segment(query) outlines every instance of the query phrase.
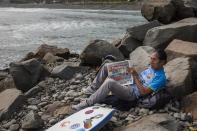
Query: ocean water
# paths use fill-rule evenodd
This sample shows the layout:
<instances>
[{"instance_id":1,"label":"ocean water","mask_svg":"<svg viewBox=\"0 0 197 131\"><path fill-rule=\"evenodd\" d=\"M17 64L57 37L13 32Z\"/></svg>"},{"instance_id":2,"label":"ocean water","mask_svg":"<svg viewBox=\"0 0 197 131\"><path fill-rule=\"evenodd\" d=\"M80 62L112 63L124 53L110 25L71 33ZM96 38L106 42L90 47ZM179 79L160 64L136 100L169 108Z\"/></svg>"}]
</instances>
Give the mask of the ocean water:
<instances>
[{"instance_id":1,"label":"ocean water","mask_svg":"<svg viewBox=\"0 0 197 131\"><path fill-rule=\"evenodd\" d=\"M51 45L55 45L59 47L68 48L71 50L69 51L80 53L87 45L90 40L97 39L101 39L106 40L110 42L117 38L121 38L126 32L126 28L145 23L146 21L141 15L140 11L124 10L102 10L68 9L58 9L36 8L0 8L0 70L8 66L10 62L16 61L21 59L24 55L31 51L35 51L35 49L44 43Z\"/></svg>"}]
</instances>

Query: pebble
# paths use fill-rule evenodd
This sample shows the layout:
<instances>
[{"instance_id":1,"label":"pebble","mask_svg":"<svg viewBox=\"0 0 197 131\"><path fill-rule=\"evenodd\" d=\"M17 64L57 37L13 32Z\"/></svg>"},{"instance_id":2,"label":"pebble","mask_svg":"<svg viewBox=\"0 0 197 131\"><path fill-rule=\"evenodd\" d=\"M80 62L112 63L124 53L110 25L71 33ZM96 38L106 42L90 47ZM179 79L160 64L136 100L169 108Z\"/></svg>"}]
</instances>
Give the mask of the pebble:
<instances>
[{"instance_id":1,"label":"pebble","mask_svg":"<svg viewBox=\"0 0 197 131\"><path fill-rule=\"evenodd\" d=\"M142 114L148 114L149 113L149 109L145 109L143 108L139 110L139 113Z\"/></svg>"},{"instance_id":2,"label":"pebble","mask_svg":"<svg viewBox=\"0 0 197 131\"><path fill-rule=\"evenodd\" d=\"M49 124L54 125L57 121L57 119L53 118L49 121Z\"/></svg>"},{"instance_id":3,"label":"pebble","mask_svg":"<svg viewBox=\"0 0 197 131\"><path fill-rule=\"evenodd\" d=\"M14 124L10 126L9 131L18 131L18 130L20 127L20 125L18 124Z\"/></svg>"},{"instance_id":4,"label":"pebble","mask_svg":"<svg viewBox=\"0 0 197 131\"><path fill-rule=\"evenodd\" d=\"M174 115L173 115L175 118L180 119L181 118L181 114L179 113L174 113Z\"/></svg>"},{"instance_id":5,"label":"pebble","mask_svg":"<svg viewBox=\"0 0 197 131\"><path fill-rule=\"evenodd\" d=\"M44 102L46 101L39 103L38 106L43 107L47 105L48 103L49 102Z\"/></svg>"},{"instance_id":6,"label":"pebble","mask_svg":"<svg viewBox=\"0 0 197 131\"><path fill-rule=\"evenodd\" d=\"M180 119L183 121L187 120L186 119L186 113L181 113Z\"/></svg>"},{"instance_id":7,"label":"pebble","mask_svg":"<svg viewBox=\"0 0 197 131\"><path fill-rule=\"evenodd\" d=\"M26 108L33 110L38 110L38 107L34 105L30 105Z\"/></svg>"},{"instance_id":8,"label":"pebble","mask_svg":"<svg viewBox=\"0 0 197 131\"><path fill-rule=\"evenodd\" d=\"M17 123L16 122L16 121L17 120L13 119L7 123L2 126L7 129L8 128L13 124Z\"/></svg>"}]
</instances>

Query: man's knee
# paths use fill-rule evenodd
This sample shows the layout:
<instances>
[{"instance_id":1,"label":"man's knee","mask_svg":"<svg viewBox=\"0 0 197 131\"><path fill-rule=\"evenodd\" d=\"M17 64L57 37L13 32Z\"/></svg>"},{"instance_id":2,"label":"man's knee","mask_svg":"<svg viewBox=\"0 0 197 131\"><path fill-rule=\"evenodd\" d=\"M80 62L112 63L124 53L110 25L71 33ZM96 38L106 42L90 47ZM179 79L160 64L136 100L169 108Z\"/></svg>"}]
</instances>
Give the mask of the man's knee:
<instances>
[{"instance_id":1,"label":"man's knee","mask_svg":"<svg viewBox=\"0 0 197 131\"><path fill-rule=\"evenodd\" d=\"M110 87L108 88L113 88L114 86L115 83L116 85L116 81L110 78L108 78L105 80L105 84L106 84Z\"/></svg>"}]
</instances>

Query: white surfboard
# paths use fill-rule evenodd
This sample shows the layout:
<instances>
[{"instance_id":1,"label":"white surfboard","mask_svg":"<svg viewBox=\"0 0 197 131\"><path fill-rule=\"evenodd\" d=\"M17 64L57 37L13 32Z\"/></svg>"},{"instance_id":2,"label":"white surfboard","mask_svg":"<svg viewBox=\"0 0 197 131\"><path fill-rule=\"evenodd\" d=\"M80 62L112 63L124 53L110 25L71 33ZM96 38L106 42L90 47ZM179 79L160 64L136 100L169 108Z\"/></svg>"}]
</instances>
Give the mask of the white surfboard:
<instances>
[{"instance_id":1,"label":"white surfboard","mask_svg":"<svg viewBox=\"0 0 197 131\"><path fill-rule=\"evenodd\" d=\"M103 127L112 117L115 111L114 109L106 108L97 106L93 106L84 109L70 116L59 122L47 130L48 131L94 131L99 129Z\"/></svg>"}]
</instances>

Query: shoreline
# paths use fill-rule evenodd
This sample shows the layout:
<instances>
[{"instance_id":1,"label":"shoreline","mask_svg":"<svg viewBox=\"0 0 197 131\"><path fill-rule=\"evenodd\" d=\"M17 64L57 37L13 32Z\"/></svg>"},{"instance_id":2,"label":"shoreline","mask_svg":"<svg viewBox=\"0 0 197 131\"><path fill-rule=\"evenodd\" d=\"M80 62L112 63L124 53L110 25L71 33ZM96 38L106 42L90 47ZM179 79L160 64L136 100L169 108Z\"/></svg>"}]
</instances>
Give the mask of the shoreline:
<instances>
[{"instance_id":1,"label":"shoreline","mask_svg":"<svg viewBox=\"0 0 197 131\"><path fill-rule=\"evenodd\" d=\"M57 9L92 9L109 10L140 10L141 6L141 3L137 2L139 3L129 3L131 4L125 3L121 3L123 4L117 3L111 3L103 4L105 3L90 4L92 3L88 4L71 4L67 5L63 4L33 4L35 3L28 4L0 4L0 8L7 8L11 7L16 8L40 8Z\"/></svg>"}]
</instances>

